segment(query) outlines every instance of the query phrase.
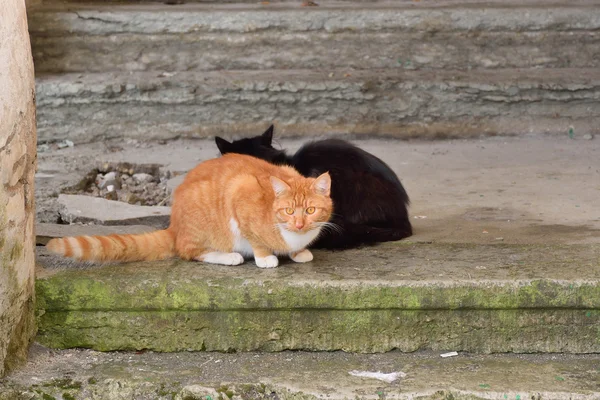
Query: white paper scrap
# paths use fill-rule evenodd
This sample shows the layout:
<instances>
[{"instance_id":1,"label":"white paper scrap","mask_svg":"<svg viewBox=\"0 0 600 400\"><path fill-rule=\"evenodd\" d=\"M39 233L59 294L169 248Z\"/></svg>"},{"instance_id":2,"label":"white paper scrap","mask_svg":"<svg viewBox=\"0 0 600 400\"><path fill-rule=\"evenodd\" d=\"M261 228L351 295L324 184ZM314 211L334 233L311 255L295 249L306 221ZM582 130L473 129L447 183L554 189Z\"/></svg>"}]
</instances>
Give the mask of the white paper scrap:
<instances>
[{"instance_id":1,"label":"white paper scrap","mask_svg":"<svg viewBox=\"0 0 600 400\"><path fill-rule=\"evenodd\" d=\"M400 378L406 377L406 373L400 371L391 373L383 373L379 371L378 372L362 371L353 370L348 373L354 376L361 377L377 379L389 383L391 383Z\"/></svg>"},{"instance_id":2,"label":"white paper scrap","mask_svg":"<svg viewBox=\"0 0 600 400\"><path fill-rule=\"evenodd\" d=\"M455 351L452 352L444 353L440 355L441 357L445 358L449 357L458 356L458 353Z\"/></svg>"}]
</instances>

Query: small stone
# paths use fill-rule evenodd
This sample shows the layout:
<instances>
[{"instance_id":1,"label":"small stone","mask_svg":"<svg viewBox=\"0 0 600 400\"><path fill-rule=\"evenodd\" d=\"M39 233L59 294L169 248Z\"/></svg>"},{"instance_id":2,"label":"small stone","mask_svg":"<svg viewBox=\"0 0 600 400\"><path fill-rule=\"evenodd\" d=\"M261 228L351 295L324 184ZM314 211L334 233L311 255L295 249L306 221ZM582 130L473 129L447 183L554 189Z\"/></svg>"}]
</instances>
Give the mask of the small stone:
<instances>
[{"instance_id":1,"label":"small stone","mask_svg":"<svg viewBox=\"0 0 600 400\"><path fill-rule=\"evenodd\" d=\"M106 174L105 175L99 174L96 177L95 182L98 187L98 188L103 189L110 185L116 185L116 179L117 175L114 171Z\"/></svg>"},{"instance_id":2,"label":"small stone","mask_svg":"<svg viewBox=\"0 0 600 400\"><path fill-rule=\"evenodd\" d=\"M124 201L128 203L129 204L135 204L139 202L140 202L140 198L136 195L134 193L128 192L124 197Z\"/></svg>"},{"instance_id":3,"label":"small stone","mask_svg":"<svg viewBox=\"0 0 600 400\"><path fill-rule=\"evenodd\" d=\"M269 334L269 339L272 340L280 340L280 334L274 331Z\"/></svg>"},{"instance_id":4,"label":"small stone","mask_svg":"<svg viewBox=\"0 0 600 400\"><path fill-rule=\"evenodd\" d=\"M588 140L592 140L594 136L591 134L585 134L584 136L583 134L583 139Z\"/></svg>"},{"instance_id":5,"label":"small stone","mask_svg":"<svg viewBox=\"0 0 600 400\"><path fill-rule=\"evenodd\" d=\"M154 178L152 175L145 173L137 173L133 175L133 179L137 182L142 183L150 182L154 180Z\"/></svg>"},{"instance_id":6,"label":"small stone","mask_svg":"<svg viewBox=\"0 0 600 400\"><path fill-rule=\"evenodd\" d=\"M37 149L38 153L46 152L50 150L50 146L46 144L42 144L38 146L37 145Z\"/></svg>"},{"instance_id":7,"label":"small stone","mask_svg":"<svg viewBox=\"0 0 600 400\"><path fill-rule=\"evenodd\" d=\"M68 147L74 147L74 142L70 140L64 140L60 142L55 145L60 149Z\"/></svg>"},{"instance_id":8,"label":"small stone","mask_svg":"<svg viewBox=\"0 0 600 400\"><path fill-rule=\"evenodd\" d=\"M113 201L117 201L118 199L118 195L116 191L110 191L103 197L107 200Z\"/></svg>"},{"instance_id":9,"label":"small stone","mask_svg":"<svg viewBox=\"0 0 600 400\"><path fill-rule=\"evenodd\" d=\"M191 398L206 399L211 398L215 400L220 398L219 393L214 388L199 386L201 385L190 385L184 387L181 392L182 398Z\"/></svg>"}]
</instances>

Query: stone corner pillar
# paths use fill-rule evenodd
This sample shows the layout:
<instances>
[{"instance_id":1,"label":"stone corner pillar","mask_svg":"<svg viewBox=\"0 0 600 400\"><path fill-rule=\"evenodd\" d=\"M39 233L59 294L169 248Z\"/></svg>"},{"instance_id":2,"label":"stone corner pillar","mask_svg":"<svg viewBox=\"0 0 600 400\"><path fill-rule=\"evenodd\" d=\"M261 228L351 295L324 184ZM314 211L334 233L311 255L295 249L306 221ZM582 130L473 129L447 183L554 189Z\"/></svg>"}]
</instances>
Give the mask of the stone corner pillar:
<instances>
[{"instance_id":1,"label":"stone corner pillar","mask_svg":"<svg viewBox=\"0 0 600 400\"><path fill-rule=\"evenodd\" d=\"M26 14L25 0L1 0L0 25L0 376L26 359L27 349L35 331L34 306L34 247L35 243L34 224L34 176L36 164L35 86L33 65Z\"/></svg>"}]
</instances>

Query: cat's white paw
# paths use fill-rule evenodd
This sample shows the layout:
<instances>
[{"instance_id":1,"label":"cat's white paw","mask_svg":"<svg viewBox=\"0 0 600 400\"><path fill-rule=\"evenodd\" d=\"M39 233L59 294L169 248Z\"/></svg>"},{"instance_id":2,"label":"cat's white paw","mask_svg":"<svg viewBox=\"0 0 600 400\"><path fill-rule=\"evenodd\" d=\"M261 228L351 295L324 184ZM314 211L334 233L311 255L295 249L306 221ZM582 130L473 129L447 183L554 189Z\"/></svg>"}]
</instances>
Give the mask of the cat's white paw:
<instances>
[{"instance_id":1,"label":"cat's white paw","mask_svg":"<svg viewBox=\"0 0 600 400\"><path fill-rule=\"evenodd\" d=\"M313 255L309 250L305 249L297 253L291 253L290 256L291 259L296 262L301 263L309 262L313 260Z\"/></svg>"},{"instance_id":2,"label":"cat's white paw","mask_svg":"<svg viewBox=\"0 0 600 400\"><path fill-rule=\"evenodd\" d=\"M256 265L261 268L273 268L278 266L278 258L274 255L270 255L266 257L255 257Z\"/></svg>"},{"instance_id":3,"label":"cat's white paw","mask_svg":"<svg viewBox=\"0 0 600 400\"><path fill-rule=\"evenodd\" d=\"M243 263L245 258L239 253L210 252L205 254L198 258L198 261L202 261L208 263L226 265L239 265Z\"/></svg>"}]
</instances>

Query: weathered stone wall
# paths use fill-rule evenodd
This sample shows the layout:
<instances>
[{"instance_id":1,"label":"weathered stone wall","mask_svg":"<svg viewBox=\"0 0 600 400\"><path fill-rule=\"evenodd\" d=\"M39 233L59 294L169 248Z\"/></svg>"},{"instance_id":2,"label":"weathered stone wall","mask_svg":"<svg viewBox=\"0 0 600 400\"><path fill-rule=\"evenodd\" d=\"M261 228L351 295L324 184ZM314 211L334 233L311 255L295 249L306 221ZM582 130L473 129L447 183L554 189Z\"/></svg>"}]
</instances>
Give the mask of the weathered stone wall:
<instances>
[{"instance_id":1,"label":"weathered stone wall","mask_svg":"<svg viewBox=\"0 0 600 400\"><path fill-rule=\"evenodd\" d=\"M25 0L26 6L28 8L33 6L40 5L42 2L42 0Z\"/></svg>"},{"instance_id":2,"label":"weathered stone wall","mask_svg":"<svg viewBox=\"0 0 600 400\"><path fill-rule=\"evenodd\" d=\"M34 76L26 14L25 0L2 0L2 11L0 15L0 376L25 358L28 344L34 331L33 305L34 293L34 194L33 188L36 163L36 137Z\"/></svg>"}]
</instances>

